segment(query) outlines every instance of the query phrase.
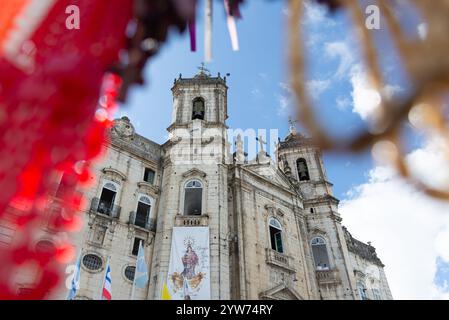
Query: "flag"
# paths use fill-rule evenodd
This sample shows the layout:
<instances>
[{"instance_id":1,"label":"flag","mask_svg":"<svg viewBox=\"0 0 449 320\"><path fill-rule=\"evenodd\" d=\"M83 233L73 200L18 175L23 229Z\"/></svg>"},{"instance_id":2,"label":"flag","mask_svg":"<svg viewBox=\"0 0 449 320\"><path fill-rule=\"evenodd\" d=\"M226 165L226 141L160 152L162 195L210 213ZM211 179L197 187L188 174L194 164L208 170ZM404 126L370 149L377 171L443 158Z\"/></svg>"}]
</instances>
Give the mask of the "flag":
<instances>
[{"instance_id":1,"label":"flag","mask_svg":"<svg viewBox=\"0 0 449 320\"><path fill-rule=\"evenodd\" d=\"M71 283L71 288L68 295L67 300L74 300L76 296L78 288L79 288L80 274L81 254L80 254L77 260L76 267L75 265L75 270Z\"/></svg>"},{"instance_id":2,"label":"flag","mask_svg":"<svg viewBox=\"0 0 449 320\"><path fill-rule=\"evenodd\" d=\"M144 251L142 244L142 241L140 241L139 246L138 255L137 259L136 266L134 281L134 286L138 288L144 289L148 281L148 268L145 260Z\"/></svg>"},{"instance_id":3,"label":"flag","mask_svg":"<svg viewBox=\"0 0 449 320\"><path fill-rule=\"evenodd\" d=\"M165 282L163 283L162 292L162 300L172 300L172 298L169 291L167 286Z\"/></svg>"},{"instance_id":4,"label":"flag","mask_svg":"<svg viewBox=\"0 0 449 320\"><path fill-rule=\"evenodd\" d=\"M103 287L102 291L101 300L112 300L111 280L111 273L109 260L108 258L106 269Z\"/></svg>"}]
</instances>

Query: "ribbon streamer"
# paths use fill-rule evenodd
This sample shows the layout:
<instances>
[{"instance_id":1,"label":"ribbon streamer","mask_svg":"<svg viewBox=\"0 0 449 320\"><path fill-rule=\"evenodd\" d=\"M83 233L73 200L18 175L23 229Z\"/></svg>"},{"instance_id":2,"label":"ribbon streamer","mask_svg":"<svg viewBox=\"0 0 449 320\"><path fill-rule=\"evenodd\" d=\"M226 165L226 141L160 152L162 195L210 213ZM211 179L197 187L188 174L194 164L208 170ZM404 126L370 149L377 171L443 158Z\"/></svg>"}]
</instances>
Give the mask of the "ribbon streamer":
<instances>
[{"instance_id":1,"label":"ribbon streamer","mask_svg":"<svg viewBox=\"0 0 449 320\"><path fill-rule=\"evenodd\" d=\"M226 11L227 17L227 25L230 36L232 48L235 52L239 50L239 44L237 31L235 19L233 15L231 15L231 12L229 4L229 0L224 0L224 6Z\"/></svg>"},{"instance_id":2,"label":"ribbon streamer","mask_svg":"<svg viewBox=\"0 0 449 320\"><path fill-rule=\"evenodd\" d=\"M212 21L213 17L213 7L212 0L206 0L205 3L205 28L204 32L205 46L204 48L205 52L205 62L210 62L212 59L212 31L213 25Z\"/></svg>"},{"instance_id":3,"label":"ribbon streamer","mask_svg":"<svg viewBox=\"0 0 449 320\"><path fill-rule=\"evenodd\" d=\"M189 4L191 8L191 13L190 11L191 16L188 20L188 27L190 38L190 47L192 52L196 52L196 12L197 0L188 0ZM186 2L185 0L182 1Z\"/></svg>"},{"instance_id":4,"label":"ribbon streamer","mask_svg":"<svg viewBox=\"0 0 449 320\"><path fill-rule=\"evenodd\" d=\"M193 18L188 22L188 26L190 38L190 47L192 52L195 52L196 50L196 27L195 18Z\"/></svg>"}]
</instances>

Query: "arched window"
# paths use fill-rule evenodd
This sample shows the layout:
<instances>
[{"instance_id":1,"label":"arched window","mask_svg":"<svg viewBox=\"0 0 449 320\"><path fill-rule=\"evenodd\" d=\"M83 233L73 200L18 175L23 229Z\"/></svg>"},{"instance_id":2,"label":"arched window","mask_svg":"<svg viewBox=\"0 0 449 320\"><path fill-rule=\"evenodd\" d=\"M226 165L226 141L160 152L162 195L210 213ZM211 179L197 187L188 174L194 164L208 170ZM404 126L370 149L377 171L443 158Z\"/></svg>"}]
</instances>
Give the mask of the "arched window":
<instances>
[{"instance_id":1,"label":"arched window","mask_svg":"<svg viewBox=\"0 0 449 320\"><path fill-rule=\"evenodd\" d=\"M136 213L135 218L134 224L143 228L145 228L147 224L149 217L151 209L151 200L149 197L145 196L141 196L139 199Z\"/></svg>"},{"instance_id":2,"label":"arched window","mask_svg":"<svg viewBox=\"0 0 449 320\"><path fill-rule=\"evenodd\" d=\"M97 212L104 214L111 216L112 215L113 207L115 199L117 192L117 188L113 183L109 182L108 182L104 184L98 204Z\"/></svg>"},{"instance_id":3,"label":"arched window","mask_svg":"<svg viewBox=\"0 0 449 320\"><path fill-rule=\"evenodd\" d=\"M204 120L205 114L205 104L203 99L201 98L195 98L193 101L192 116L192 120L198 119L203 120Z\"/></svg>"},{"instance_id":4,"label":"arched window","mask_svg":"<svg viewBox=\"0 0 449 320\"><path fill-rule=\"evenodd\" d=\"M360 296L362 300L367 300L368 298L367 299L366 289L363 283L362 282L358 282L357 286L359 293Z\"/></svg>"},{"instance_id":5,"label":"arched window","mask_svg":"<svg viewBox=\"0 0 449 320\"><path fill-rule=\"evenodd\" d=\"M280 253L283 253L282 231L282 229L281 225L277 219L273 218L272 217L269 221L269 228L270 236L271 248L276 251Z\"/></svg>"},{"instance_id":6,"label":"arched window","mask_svg":"<svg viewBox=\"0 0 449 320\"><path fill-rule=\"evenodd\" d=\"M298 177L299 177L299 181L306 181L310 180L310 177L308 168L306 160L303 158L299 158L296 163L297 167Z\"/></svg>"},{"instance_id":7,"label":"arched window","mask_svg":"<svg viewBox=\"0 0 449 320\"><path fill-rule=\"evenodd\" d=\"M184 210L184 215L202 215L202 197L203 187L201 182L197 180L192 180L187 182L185 186Z\"/></svg>"},{"instance_id":8,"label":"arched window","mask_svg":"<svg viewBox=\"0 0 449 320\"><path fill-rule=\"evenodd\" d=\"M324 239L320 237L316 237L312 239L311 244L316 270L320 271L321 270L328 270L330 269L327 248L326 243Z\"/></svg>"}]
</instances>

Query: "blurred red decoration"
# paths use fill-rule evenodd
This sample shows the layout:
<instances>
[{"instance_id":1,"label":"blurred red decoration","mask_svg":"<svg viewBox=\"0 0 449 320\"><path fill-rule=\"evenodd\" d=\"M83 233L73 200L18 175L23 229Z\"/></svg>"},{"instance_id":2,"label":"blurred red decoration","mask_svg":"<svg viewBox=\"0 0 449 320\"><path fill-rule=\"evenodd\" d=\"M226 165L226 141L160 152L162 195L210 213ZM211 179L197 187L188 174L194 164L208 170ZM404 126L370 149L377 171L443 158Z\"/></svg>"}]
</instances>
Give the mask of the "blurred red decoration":
<instances>
[{"instance_id":1,"label":"blurred red decoration","mask_svg":"<svg viewBox=\"0 0 449 320\"><path fill-rule=\"evenodd\" d=\"M14 279L19 269L33 262L38 267L35 286L21 295L20 299L43 299L61 280L62 268L75 254L70 243L59 241L55 250L40 252L33 246L37 231L43 224L50 223L57 233L79 230L80 216L79 210L83 203L81 195L74 190L77 185L88 181L90 174L89 163L101 154L115 103L121 81L117 76L107 75L102 82L105 72L118 58L118 53L126 44L125 30L132 16L132 1L114 0L78 1L70 0L50 1L44 0L10 1L9 13L26 21L26 25L0 26L4 28L0 33L0 146L3 156L0 162L0 222L12 224L20 236L8 247L0 250L0 299L12 299L19 298ZM63 173L65 181L62 201L57 214L49 215L48 205L55 182L54 176L57 171ZM66 8L70 5L78 5L80 14L81 29L68 30L66 26ZM98 99L103 82L103 98L99 109L105 111L106 117L96 117ZM27 14L33 6L37 10L41 8L42 16Z\"/></svg>"},{"instance_id":2,"label":"blurred red decoration","mask_svg":"<svg viewBox=\"0 0 449 320\"><path fill-rule=\"evenodd\" d=\"M3 156L0 163L0 226L8 226L15 231L15 237L10 246L0 248L0 299L41 299L51 297L51 292L62 282L63 267L74 258L75 250L63 235L80 230L83 220L80 211L86 201L76 187L89 186L92 182L91 162L102 154L113 114L117 107L115 100L124 100L129 85L143 82L142 71L147 60L158 52L161 43L166 41L169 28L174 27L184 33L188 22L195 20L196 0L8 0L3 2L0 16L0 148ZM36 276L33 287L20 292L15 280L21 269L31 265ZM44 225L59 239L54 247L38 247L35 243ZM230 14L240 17L239 5L244 0L229 0ZM79 9L79 28L70 28L71 14L77 14L72 8Z\"/></svg>"}]
</instances>

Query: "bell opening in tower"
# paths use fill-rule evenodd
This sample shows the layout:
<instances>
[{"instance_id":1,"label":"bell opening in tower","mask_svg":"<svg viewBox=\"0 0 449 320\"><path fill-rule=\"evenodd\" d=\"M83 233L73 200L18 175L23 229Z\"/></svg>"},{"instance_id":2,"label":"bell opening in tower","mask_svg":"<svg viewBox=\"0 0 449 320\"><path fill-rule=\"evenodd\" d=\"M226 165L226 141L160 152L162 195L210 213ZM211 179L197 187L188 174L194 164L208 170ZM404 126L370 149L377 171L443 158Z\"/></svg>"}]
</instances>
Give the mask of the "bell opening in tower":
<instances>
[{"instance_id":1,"label":"bell opening in tower","mask_svg":"<svg viewBox=\"0 0 449 320\"><path fill-rule=\"evenodd\" d=\"M192 116L192 120L198 119L200 120L204 120L205 113L204 100L201 98L196 98L193 102Z\"/></svg>"}]
</instances>

